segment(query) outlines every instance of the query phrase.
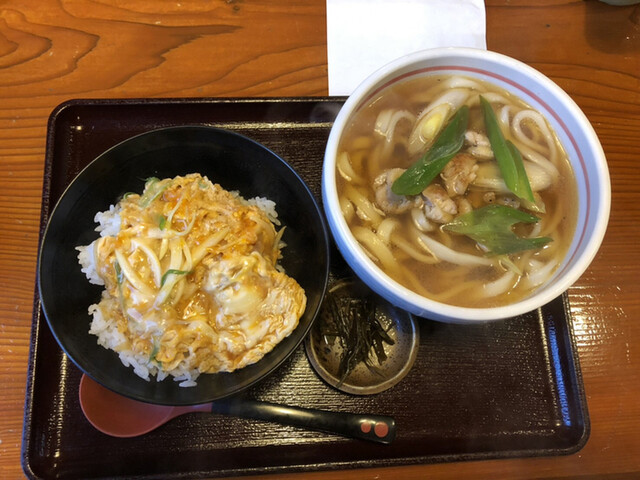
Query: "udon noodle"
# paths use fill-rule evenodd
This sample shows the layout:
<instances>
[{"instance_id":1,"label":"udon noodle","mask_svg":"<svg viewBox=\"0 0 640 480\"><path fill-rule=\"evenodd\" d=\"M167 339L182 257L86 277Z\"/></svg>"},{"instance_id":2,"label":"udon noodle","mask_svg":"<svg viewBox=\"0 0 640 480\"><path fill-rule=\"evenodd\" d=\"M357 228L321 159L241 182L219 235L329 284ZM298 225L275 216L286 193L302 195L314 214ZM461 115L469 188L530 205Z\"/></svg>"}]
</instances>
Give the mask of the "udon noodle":
<instances>
[{"instance_id":1,"label":"udon noodle","mask_svg":"<svg viewBox=\"0 0 640 480\"><path fill-rule=\"evenodd\" d=\"M338 191L342 212L354 236L377 265L402 285L429 298L458 306L487 307L504 305L527 296L553 274L568 249L575 226L577 193L572 169L560 142L544 117L512 94L489 83L461 76L429 76L397 83L382 91L356 113L341 139L337 163ZM427 153L460 111L469 109L462 145L430 183L417 194L399 194L394 187L400 177ZM466 221L468 211L477 215L486 210L505 212L525 219L508 223L509 235L529 246L509 253L495 253L488 242L454 231L454 224ZM504 139L514 145L521 158L532 197L514 194L496 157L481 99L489 104Z\"/></svg>"}]
</instances>

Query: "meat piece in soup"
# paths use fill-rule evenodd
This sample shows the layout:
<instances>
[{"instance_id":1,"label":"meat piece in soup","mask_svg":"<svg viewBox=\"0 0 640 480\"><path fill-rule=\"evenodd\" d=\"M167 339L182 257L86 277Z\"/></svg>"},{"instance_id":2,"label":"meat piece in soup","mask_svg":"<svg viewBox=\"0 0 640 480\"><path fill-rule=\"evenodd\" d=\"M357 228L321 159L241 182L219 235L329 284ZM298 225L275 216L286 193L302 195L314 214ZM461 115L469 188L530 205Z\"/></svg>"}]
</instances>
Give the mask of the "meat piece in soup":
<instances>
[{"instance_id":1,"label":"meat piece in soup","mask_svg":"<svg viewBox=\"0 0 640 480\"><path fill-rule=\"evenodd\" d=\"M460 76L427 76L395 83L383 90L356 114L341 140L337 172L338 191L343 214L354 235L374 262L389 275L407 288L434 300L465 307L491 307L509 304L527 296L554 274L569 247L575 226L577 194L574 176L568 159L557 137L543 116L510 93L490 83ZM418 193L402 193L401 183L429 178L427 185L418 185ZM454 134L452 125L463 110L465 114L463 129ZM504 155L513 158L516 180L509 177ZM438 163L437 172L426 173ZM446 149L455 143L455 150Z\"/></svg>"}]
</instances>

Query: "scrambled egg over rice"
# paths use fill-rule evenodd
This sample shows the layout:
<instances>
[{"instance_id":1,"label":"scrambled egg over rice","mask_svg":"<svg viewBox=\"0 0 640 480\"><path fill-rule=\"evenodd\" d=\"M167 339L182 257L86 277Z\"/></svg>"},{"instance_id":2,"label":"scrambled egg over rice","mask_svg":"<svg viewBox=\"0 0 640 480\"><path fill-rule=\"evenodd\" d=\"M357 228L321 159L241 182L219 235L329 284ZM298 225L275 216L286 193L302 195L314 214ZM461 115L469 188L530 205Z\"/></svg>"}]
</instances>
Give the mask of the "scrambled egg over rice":
<instances>
[{"instance_id":1,"label":"scrambled egg over rice","mask_svg":"<svg viewBox=\"0 0 640 480\"><path fill-rule=\"evenodd\" d=\"M277 231L274 224L279 225L273 202L259 198L248 201L196 173L170 179L148 179L143 195L129 194L109 210L96 215L100 237L89 245L78 247L80 264L89 282L105 286L100 303L88 307L93 317L90 332L98 337L99 344L118 353L122 361L144 379L155 374L160 381L170 374L184 386L192 386L200 373L230 372L258 361L296 328L306 306L306 296L300 285L279 268L282 229Z\"/></svg>"}]
</instances>

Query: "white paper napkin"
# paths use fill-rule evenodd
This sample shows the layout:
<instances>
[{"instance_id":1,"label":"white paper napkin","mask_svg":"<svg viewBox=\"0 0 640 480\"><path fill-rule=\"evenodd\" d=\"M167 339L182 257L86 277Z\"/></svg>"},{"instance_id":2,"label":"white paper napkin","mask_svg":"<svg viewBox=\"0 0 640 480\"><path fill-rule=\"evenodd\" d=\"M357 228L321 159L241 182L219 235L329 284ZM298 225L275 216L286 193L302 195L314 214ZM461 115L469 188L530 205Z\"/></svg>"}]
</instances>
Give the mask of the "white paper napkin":
<instances>
[{"instance_id":1,"label":"white paper napkin","mask_svg":"<svg viewBox=\"0 0 640 480\"><path fill-rule=\"evenodd\" d=\"M406 54L429 48L450 46L486 48L486 22L484 0L327 0L327 28L329 95L348 95L369 75L387 63Z\"/></svg>"}]
</instances>

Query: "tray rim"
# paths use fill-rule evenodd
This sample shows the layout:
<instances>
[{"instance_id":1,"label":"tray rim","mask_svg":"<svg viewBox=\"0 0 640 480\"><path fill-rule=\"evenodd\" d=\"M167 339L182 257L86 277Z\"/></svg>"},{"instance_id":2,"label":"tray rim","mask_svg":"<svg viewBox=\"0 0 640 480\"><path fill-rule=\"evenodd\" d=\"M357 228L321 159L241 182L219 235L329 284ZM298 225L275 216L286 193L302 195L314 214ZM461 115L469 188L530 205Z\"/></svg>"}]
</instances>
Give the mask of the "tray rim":
<instances>
[{"instance_id":1,"label":"tray rim","mask_svg":"<svg viewBox=\"0 0 640 480\"><path fill-rule=\"evenodd\" d=\"M591 424L575 334L575 328L571 314L568 292L564 292L561 296L571 355L568 364L577 384L577 398L582 416L583 425L582 432L577 442L567 447L554 449L550 448L510 450L506 452L480 452L428 455L359 460L286 466L272 466L257 468L235 468L222 471L222 475L245 475L323 471L332 471L344 469L371 468L478 460L571 455L579 451L586 445L591 433ZM187 105L250 104L292 104L344 102L347 96L307 96L303 97L143 97L121 98L73 98L64 101L52 109L47 122L47 128L38 245L39 253L43 235L52 207L50 200L51 177L54 163L53 146L56 135L55 127L58 117L66 110L76 107L97 107L167 105ZM33 469L30 456L31 444L32 412L36 379L36 359L38 354L40 329L49 327L43 321L36 277L34 292L24 409L21 455L21 465L28 478L39 479ZM206 471L193 471L194 479L212 475L217 478L216 472ZM178 478L182 475L161 476L152 474L126 478Z\"/></svg>"}]
</instances>

